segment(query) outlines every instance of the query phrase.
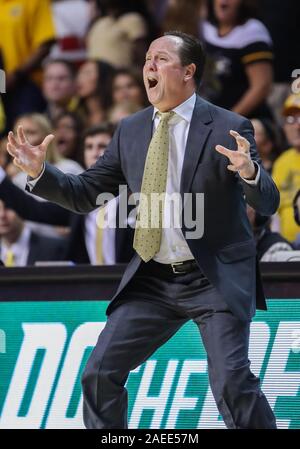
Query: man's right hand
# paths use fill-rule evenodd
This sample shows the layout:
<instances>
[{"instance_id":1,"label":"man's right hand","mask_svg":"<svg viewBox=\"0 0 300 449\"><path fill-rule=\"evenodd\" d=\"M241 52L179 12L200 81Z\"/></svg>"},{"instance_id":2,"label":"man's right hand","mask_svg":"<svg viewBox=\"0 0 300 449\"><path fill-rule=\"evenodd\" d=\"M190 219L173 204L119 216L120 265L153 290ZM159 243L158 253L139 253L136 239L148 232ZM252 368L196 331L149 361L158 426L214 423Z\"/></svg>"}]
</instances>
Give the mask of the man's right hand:
<instances>
[{"instance_id":1,"label":"man's right hand","mask_svg":"<svg viewBox=\"0 0 300 449\"><path fill-rule=\"evenodd\" d=\"M53 134L47 135L41 144L36 146L32 146L28 141L26 137L22 126L19 126L17 130L17 139L12 131L9 132L8 137L7 150L10 155L14 158L13 161L16 166L33 178L37 178L42 171L44 163L46 159L46 154L48 146L55 136Z\"/></svg>"}]
</instances>

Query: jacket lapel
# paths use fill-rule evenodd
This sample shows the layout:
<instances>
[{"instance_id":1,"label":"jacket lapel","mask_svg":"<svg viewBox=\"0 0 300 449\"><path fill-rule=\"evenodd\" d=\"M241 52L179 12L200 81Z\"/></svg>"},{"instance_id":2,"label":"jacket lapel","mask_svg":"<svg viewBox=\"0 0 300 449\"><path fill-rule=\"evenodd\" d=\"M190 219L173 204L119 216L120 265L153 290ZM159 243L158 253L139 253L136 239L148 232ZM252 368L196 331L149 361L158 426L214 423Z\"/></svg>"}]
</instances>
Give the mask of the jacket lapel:
<instances>
[{"instance_id":1,"label":"jacket lapel","mask_svg":"<svg viewBox=\"0 0 300 449\"><path fill-rule=\"evenodd\" d=\"M152 137L153 127L153 120L152 120L154 108L151 106L145 109L143 116L142 114L141 119L139 126L139 132L137 137L139 142L138 149L137 160L132 162L136 165L136 172L139 176L138 185L138 192L141 188L145 164L147 154L150 142Z\"/></svg>"},{"instance_id":2,"label":"jacket lapel","mask_svg":"<svg viewBox=\"0 0 300 449\"><path fill-rule=\"evenodd\" d=\"M183 198L184 193L190 192L190 187L194 176L197 165L205 146L206 141L212 129L212 128L206 125L212 122L212 118L208 106L208 104L197 95L195 106L190 126L184 158L180 186L180 192Z\"/></svg>"}]
</instances>

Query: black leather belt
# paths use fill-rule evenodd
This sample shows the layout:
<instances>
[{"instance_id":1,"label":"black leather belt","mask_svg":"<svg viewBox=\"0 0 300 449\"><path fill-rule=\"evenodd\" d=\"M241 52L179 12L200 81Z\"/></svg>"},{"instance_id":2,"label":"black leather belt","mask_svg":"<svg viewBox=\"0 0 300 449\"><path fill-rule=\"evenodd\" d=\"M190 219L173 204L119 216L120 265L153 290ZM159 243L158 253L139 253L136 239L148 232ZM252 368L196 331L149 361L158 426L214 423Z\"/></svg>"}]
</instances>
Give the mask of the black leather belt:
<instances>
[{"instance_id":1,"label":"black leather belt","mask_svg":"<svg viewBox=\"0 0 300 449\"><path fill-rule=\"evenodd\" d=\"M152 259L148 263L159 270L172 274L185 274L194 271L195 269L199 269L199 267L194 259L178 262L167 264L157 262Z\"/></svg>"}]
</instances>

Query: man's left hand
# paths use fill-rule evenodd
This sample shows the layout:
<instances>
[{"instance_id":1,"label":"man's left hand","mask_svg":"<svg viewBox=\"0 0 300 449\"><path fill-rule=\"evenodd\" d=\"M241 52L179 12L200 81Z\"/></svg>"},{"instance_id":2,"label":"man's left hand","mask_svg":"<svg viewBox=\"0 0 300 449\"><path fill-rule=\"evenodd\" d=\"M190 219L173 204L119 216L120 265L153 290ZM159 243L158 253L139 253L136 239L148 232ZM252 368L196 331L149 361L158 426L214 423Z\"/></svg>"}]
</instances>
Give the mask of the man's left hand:
<instances>
[{"instance_id":1,"label":"man's left hand","mask_svg":"<svg viewBox=\"0 0 300 449\"><path fill-rule=\"evenodd\" d=\"M215 148L218 152L228 157L230 163L227 167L229 171L238 172L241 177L250 180L254 179L256 171L255 169L255 165L251 159L250 152L250 144L247 139L241 136L238 132L231 130L230 135L234 137L237 143L237 147L238 147L236 151L232 151L221 145L217 145Z\"/></svg>"}]
</instances>

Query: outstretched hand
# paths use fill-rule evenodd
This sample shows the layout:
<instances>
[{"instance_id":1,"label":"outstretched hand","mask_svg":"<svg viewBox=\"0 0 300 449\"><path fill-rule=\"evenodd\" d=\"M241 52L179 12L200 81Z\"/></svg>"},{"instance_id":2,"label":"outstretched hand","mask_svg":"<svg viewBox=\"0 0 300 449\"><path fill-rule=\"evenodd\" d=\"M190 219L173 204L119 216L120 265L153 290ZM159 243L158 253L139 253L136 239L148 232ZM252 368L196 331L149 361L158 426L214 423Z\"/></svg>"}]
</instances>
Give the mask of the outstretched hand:
<instances>
[{"instance_id":1,"label":"outstretched hand","mask_svg":"<svg viewBox=\"0 0 300 449\"><path fill-rule=\"evenodd\" d=\"M215 148L219 153L224 155L228 157L230 163L227 167L229 171L238 172L240 176L246 179L253 179L255 176L255 165L251 159L250 152L250 144L248 140L235 131L231 130L230 135L234 137L237 143L237 150L235 151L230 150L225 147L221 145L217 145Z\"/></svg>"},{"instance_id":2,"label":"outstretched hand","mask_svg":"<svg viewBox=\"0 0 300 449\"><path fill-rule=\"evenodd\" d=\"M53 140L54 136L53 134L47 135L41 144L36 146L31 145L26 137L22 126L19 126L17 130L17 138L11 130L8 135L7 151L13 158L13 163L19 168L33 178L38 177L42 171L44 161L45 163L47 149L50 143Z\"/></svg>"}]
</instances>

